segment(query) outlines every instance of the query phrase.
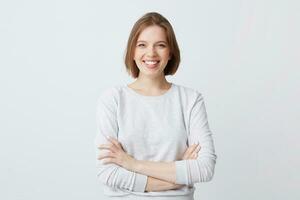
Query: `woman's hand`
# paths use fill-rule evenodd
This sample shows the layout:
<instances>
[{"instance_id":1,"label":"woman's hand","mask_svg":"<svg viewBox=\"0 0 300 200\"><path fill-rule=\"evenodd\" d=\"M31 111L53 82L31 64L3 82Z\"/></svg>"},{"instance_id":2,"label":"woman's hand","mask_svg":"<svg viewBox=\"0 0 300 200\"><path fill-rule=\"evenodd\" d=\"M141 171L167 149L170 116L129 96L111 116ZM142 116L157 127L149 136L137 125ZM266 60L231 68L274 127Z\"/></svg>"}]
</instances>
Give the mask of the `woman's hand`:
<instances>
[{"instance_id":1,"label":"woman's hand","mask_svg":"<svg viewBox=\"0 0 300 200\"><path fill-rule=\"evenodd\" d=\"M134 165L136 161L135 159L125 152L120 142L117 140L113 138L110 137L106 139L110 140L108 141L110 142L106 144L102 144L98 147L100 150L100 155L98 158L98 160L102 160L103 165L104 164L108 164L113 163L125 168L125 169L130 170L131 170Z\"/></svg>"},{"instance_id":2,"label":"woman's hand","mask_svg":"<svg viewBox=\"0 0 300 200\"><path fill-rule=\"evenodd\" d=\"M190 146L186 149L186 150L182 158L182 160L196 159L198 156L198 152L200 151L201 147L199 144L194 144ZM185 185L175 184L174 185L173 189L179 189L183 187Z\"/></svg>"},{"instance_id":3,"label":"woman's hand","mask_svg":"<svg viewBox=\"0 0 300 200\"><path fill-rule=\"evenodd\" d=\"M198 152L200 151L201 147L198 142L198 144L194 144L188 147L185 152L182 158L182 160L186 160L195 159L198 157ZM174 184L173 189L179 189L183 187L185 185L178 184ZM191 187L190 185L189 187Z\"/></svg>"},{"instance_id":4,"label":"woman's hand","mask_svg":"<svg viewBox=\"0 0 300 200\"><path fill-rule=\"evenodd\" d=\"M182 160L197 159L198 155L199 150L200 152L201 147L199 143L198 144L194 144L188 147L184 154L182 158Z\"/></svg>"}]
</instances>

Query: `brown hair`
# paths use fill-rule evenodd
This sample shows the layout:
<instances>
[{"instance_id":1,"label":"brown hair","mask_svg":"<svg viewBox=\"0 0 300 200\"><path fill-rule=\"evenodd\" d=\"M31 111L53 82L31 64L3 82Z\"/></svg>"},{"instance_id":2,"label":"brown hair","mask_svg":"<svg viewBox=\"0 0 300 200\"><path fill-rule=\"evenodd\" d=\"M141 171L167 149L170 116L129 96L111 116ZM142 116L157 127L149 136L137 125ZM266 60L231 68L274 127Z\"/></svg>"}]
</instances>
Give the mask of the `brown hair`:
<instances>
[{"instance_id":1,"label":"brown hair","mask_svg":"<svg viewBox=\"0 0 300 200\"><path fill-rule=\"evenodd\" d=\"M127 44L125 55L125 63L127 71L133 78L138 78L139 70L133 58L136 44L138 38L141 32L146 28L150 26L155 25L162 27L165 31L167 40L170 50L170 59L167 65L164 70L164 75L173 75L177 71L180 61L180 52L172 26L166 18L160 14L155 12L149 12L140 18L134 25L131 31Z\"/></svg>"}]
</instances>

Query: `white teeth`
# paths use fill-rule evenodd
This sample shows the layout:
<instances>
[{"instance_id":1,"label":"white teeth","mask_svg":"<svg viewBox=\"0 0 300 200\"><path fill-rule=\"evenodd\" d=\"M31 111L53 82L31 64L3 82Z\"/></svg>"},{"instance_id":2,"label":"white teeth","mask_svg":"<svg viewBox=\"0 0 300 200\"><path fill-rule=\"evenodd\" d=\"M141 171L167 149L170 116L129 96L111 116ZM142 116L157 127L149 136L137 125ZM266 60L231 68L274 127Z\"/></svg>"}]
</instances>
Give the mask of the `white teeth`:
<instances>
[{"instance_id":1,"label":"white teeth","mask_svg":"<svg viewBox=\"0 0 300 200\"><path fill-rule=\"evenodd\" d=\"M146 64L152 65L158 63L158 61L145 61Z\"/></svg>"}]
</instances>

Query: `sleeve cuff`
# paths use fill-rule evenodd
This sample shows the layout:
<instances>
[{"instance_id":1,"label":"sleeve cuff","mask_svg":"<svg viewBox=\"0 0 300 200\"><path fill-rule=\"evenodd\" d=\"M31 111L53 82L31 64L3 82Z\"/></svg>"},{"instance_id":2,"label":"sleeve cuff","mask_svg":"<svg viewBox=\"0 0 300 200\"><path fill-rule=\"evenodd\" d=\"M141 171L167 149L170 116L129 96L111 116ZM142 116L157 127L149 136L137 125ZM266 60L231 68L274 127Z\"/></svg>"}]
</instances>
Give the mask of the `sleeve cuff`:
<instances>
[{"instance_id":1,"label":"sleeve cuff","mask_svg":"<svg viewBox=\"0 0 300 200\"><path fill-rule=\"evenodd\" d=\"M176 179L175 183L178 184L183 184L188 185L188 178L187 165L186 160L181 160L179 161L175 161L176 173Z\"/></svg>"},{"instance_id":2,"label":"sleeve cuff","mask_svg":"<svg viewBox=\"0 0 300 200\"><path fill-rule=\"evenodd\" d=\"M145 192L145 190L147 182L148 177L142 174L136 173L136 177L134 187L133 186L133 191L140 192Z\"/></svg>"}]
</instances>

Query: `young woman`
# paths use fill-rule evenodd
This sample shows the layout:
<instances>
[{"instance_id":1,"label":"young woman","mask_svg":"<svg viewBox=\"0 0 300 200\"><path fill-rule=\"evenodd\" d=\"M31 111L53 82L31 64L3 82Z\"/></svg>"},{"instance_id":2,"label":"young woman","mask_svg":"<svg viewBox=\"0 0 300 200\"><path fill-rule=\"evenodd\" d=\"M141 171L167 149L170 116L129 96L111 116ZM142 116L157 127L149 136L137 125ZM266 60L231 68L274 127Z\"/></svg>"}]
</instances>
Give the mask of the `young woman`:
<instances>
[{"instance_id":1,"label":"young woman","mask_svg":"<svg viewBox=\"0 0 300 200\"><path fill-rule=\"evenodd\" d=\"M95 141L97 149L97 161L98 179L103 183L104 193L111 199L136 199L140 200L153 198L157 200L192 200L195 188L194 183L210 181L213 177L216 159L212 134L209 128L203 96L196 90L166 81L166 75L174 75L180 63L180 53L173 29L167 19L158 13L152 12L146 14L137 21L132 30L128 41L125 62L127 70L132 77L136 79L132 84L117 86L108 88L102 92L97 101L97 135Z\"/></svg>"}]
</instances>

